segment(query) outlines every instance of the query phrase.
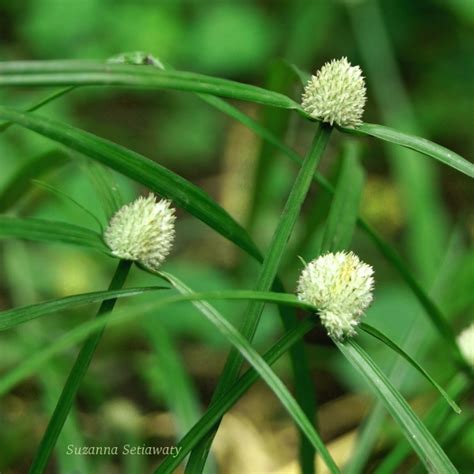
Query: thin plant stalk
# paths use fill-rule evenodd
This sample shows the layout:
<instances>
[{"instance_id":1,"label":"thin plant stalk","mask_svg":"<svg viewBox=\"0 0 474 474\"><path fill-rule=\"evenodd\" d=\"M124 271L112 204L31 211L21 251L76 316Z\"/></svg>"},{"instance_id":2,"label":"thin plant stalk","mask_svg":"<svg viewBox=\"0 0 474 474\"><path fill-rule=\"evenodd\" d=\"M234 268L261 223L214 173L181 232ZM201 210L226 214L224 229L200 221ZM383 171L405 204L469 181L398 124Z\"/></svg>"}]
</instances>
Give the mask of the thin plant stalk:
<instances>
[{"instance_id":1,"label":"thin plant stalk","mask_svg":"<svg viewBox=\"0 0 474 474\"><path fill-rule=\"evenodd\" d=\"M325 124L319 124L309 152L301 167L293 186L279 221L267 254L262 265L257 283L255 287L255 291L268 291L271 287L276 276L281 259L288 240L291 234L312 181L314 173L328 142L332 128ZM220 397L238 378L242 363L242 358L238 351L232 349L230 353L213 397L213 402ZM187 473L199 473L203 470L213 439L218 428L218 423L211 433L193 450L186 469ZM243 336L251 341L256 331L264 306L263 302L250 302L246 311L246 317L240 331Z\"/></svg>"},{"instance_id":2,"label":"thin plant stalk","mask_svg":"<svg viewBox=\"0 0 474 474\"><path fill-rule=\"evenodd\" d=\"M49 422L29 471L30 474L41 474L46 468L59 436L73 404L78 390L90 364L96 348L99 343L105 328L89 336L86 340L78 356L65 384L53 414ZM109 287L109 290L116 290L122 288L131 267L132 261L121 260L118 265ZM96 316L99 317L112 311L115 305L116 299L103 301Z\"/></svg>"}]
</instances>

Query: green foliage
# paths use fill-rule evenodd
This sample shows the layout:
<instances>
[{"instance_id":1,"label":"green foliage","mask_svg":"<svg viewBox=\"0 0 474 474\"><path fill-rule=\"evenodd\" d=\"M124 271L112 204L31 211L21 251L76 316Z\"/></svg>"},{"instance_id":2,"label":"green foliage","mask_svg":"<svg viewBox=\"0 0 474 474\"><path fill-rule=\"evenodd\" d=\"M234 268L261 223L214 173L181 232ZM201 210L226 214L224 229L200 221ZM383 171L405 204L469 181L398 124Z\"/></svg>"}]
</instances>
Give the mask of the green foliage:
<instances>
[{"instance_id":1,"label":"green foliage","mask_svg":"<svg viewBox=\"0 0 474 474\"><path fill-rule=\"evenodd\" d=\"M250 388L262 379L274 393L299 431L299 463L302 474L313 474L317 450L331 472L394 472L414 465L432 472L463 472L471 463L467 449L473 433L465 428L473 416L461 398L472 390L472 369L461 356L455 336L469 321L472 308L472 212L469 205L474 165L461 156L470 148L467 58L469 8L461 0L428 6L431 24L418 20L427 16L423 7L402 0L385 20L386 0L331 5L314 2L210 2L204 10L198 1L120 2L111 11L107 0L90 0L67 6L59 0L39 0L20 7L16 1L1 4L6 26L0 52L11 61L0 62L0 233L2 277L0 323L1 364L0 393L6 408L0 440L0 468L25 473L36 450L30 472L54 470L108 471L111 462L130 473L158 467L155 472L174 472L188 458L186 472L201 473L220 420L244 396L259 398ZM318 310L293 296L300 252L306 259L337 250L354 250L376 268L376 297L356 340L330 341L318 323ZM161 275L174 289L157 285L157 276L138 268L129 275L130 288L120 289L132 262L122 262L109 290L101 292L110 276L112 256L101 234L111 216L125 203L148 190L169 199L178 207L175 250ZM355 129L338 128L327 148L331 127L312 121L300 108L301 85L323 60L343 55L360 62L368 83L367 121ZM378 401L362 426L350 460L333 453L315 416L327 408L315 399L329 400L368 385ZM141 444L178 438L179 455L161 459L73 459L63 452L68 443L87 444L99 436L105 443L130 442ZM144 410L124 431L114 428L95 408L113 401L119 394ZM149 413L164 410L172 415L176 431L149 435ZM425 418L416 414L407 401L416 396L425 412L433 393L442 395ZM85 322L83 305L99 304L99 318ZM396 196L388 202L371 184L378 179ZM70 348L84 344L67 380ZM388 455L377 446L386 411L391 415L383 441ZM438 32L429 49L412 48L424 35L433 38L432 31ZM41 430L45 411L53 413L38 448L35 436ZM400 215L385 228L369 210L377 208L386 219ZM219 380L218 366L230 346L232 350ZM32 426L14 421L19 406ZM94 354L106 324L109 328L100 354ZM217 382L217 388L204 414L201 409ZM292 362L269 367L288 353ZM104 62L123 48L132 51ZM209 366L201 362L202 351L207 351ZM240 375L243 360L251 367ZM294 397L284 381L292 380ZM28 55L40 61L17 60ZM286 59L274 61L283 51Z\"/></svg>"}]
</instances>

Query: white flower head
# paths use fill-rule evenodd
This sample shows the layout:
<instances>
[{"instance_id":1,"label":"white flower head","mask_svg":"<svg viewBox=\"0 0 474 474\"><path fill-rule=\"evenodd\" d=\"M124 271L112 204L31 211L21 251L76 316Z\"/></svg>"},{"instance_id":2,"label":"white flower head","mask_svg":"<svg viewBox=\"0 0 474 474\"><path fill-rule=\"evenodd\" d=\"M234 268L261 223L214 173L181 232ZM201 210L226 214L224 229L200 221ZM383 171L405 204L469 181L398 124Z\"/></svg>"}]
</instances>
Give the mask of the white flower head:
<instances>
[{"instance_id":1,"label":"white flower head","mask_svg":"<svg viewBox=\"0 0 474 474\"><path fill-rule=\"evenodd\" d=\"M471 325L467 327L458 335L457 342L460 349L461 353L466 361L474 368L474 323L471 323Z\"/></svg>"},{"instance_id":2,"label":"white flower head","mask_svg":"<svg viewBox=\"0 0 474 474\"><path fill-rule=\"evenodd\" d=\"M370 304L372 300L372 292L374 284L373 273L373 268L359 259L354 253L338 252L323 255L310 262L303 270L300 276L297 287L297 295L300 300L307 302L318 308L321 320L330 336L339 340L356 334L355 328L359 323L364 311Z\"/></svg>"},{"instance_id":3,"label":"white flower head","mask_svg":"<svg viewBox=\"0 0 474 474\"><path fill-rule=\"evenodd\" d=\"M362 71L359 66L352 66L345 56L343 58L325 63L317 73L312 76L305 87L302 99L302 107L311 117L332 124L349 127L354 127L362 123L361 119L363 114L366 101L366 89Z\"/></svg>"},{"instance_id":4,"label":"white flower head","mask_svg":"<svg viewBox=\"0 0 474 474\"><path fill-rule=\"evenodd\" d=\"M131 203L120 208L111 219L104 235L104 239L114 255L122 259L136 261L153 270L157 270L170 252L173 243L175 232L174 226L175 218L175 210L171 206L171 202L167 200L161 200L157 202L155 195L151 194L147 197L140 197Z\"/></svg>"}]
</instances>

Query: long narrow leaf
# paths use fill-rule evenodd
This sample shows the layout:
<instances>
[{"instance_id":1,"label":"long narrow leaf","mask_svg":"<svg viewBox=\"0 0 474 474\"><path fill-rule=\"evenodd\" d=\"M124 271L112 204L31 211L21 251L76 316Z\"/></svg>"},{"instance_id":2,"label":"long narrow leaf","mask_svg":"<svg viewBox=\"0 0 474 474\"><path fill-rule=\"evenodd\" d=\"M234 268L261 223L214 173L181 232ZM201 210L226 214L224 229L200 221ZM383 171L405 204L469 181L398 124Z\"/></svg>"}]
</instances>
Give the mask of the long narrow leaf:
<instances>
[{"instance_id":1,"label":"long narrow leaf","mask_svg":"<svg viewBox=\"0 0 474 474\"><path fill-rule=\"evenodd\" d=\"M36 241L60 242L70 244L82 246L97 250L110 255L110 251L98 233L83 227L63 222L54 221L32 218L22 218L6 216L0 216L0 240L9 238L13 238Z\"/></svg>"},{"instance_id":2,"label":"long narrow leaf","mask_svg":"<svg viewBox=\"0 0 474 474\"><path fill-rule=\"evenodd\" d=\"M167 304L184 301L221 299L238 300L249 300L253 299L270 303L282 304L316 313L317 309L297 299L295 295L269 292L258 292L243 290L237 291L221 291L205 293L196 293L192 295L185 295L169 296L152 303L137 304L133 309L117 310L112 314L103 316L99 319L86 322L81 324L64 335L49 346L43 349L21 363L0 378L0 396L8 391L19 382L33 373L54 355L84 339L91 333L98 331L105 325L120 324L134 319L144 314L158 309ZM42 311L42 315L50 314L52 309L51 305L48 311ZM42 304L50 305L51 301ZM67 309L66 305L61 309Z\"/></svg>"},{"instance_id":3,"label":"long narrow leaf","mask_svg":"<svg viewBox=\"0 0 474 474\"><path fill-rule=\"evenodd\" d=\"M214 77L194 73L156 68L138 67L131 65L108 64L79 61L33 61L29 62L8 62L0 63L0 86L56 86L60 85L69 86L92 85L125 86L170 89L209 94L241 100L259 103L270 106L297 110L301 112L301 106L287 96L251 85Z\"/></svg>"},{"instance_id":4,"label":"long narrow leaf","mask_svg":"<svg viewBox=\"0 0 474 474\"><path fill-rule=\"evenodd\" d=\"M242 356L246 359L272 390L301 430L311 442L313 446L320 454L322 458L331 472L338 472L337 466L334 462L314 427L314 421L309 420L283 383L275 374L264 360L252 347L249 341L240 334L215 308L205 301L194 301L193 303L199 310L239 351ZM161 276L172 285L181 293L185 295L192 295L193 291L177 278L167 273L161 272Z\"/></svg>"},{"instance_id":5,"label":"long narrow leaf","mask_svg":"<svg viewBox=\"0 0 474 474\"><path fill-rule=\"evenodd\" d=\"M0 312L0 331L6 330L34 319L53 313L71 309L81 305L91 304L111 299L121 298L140 295L152 291L167 289L166 287L158 286L152 287L145 287L116 290L99 291L74 295L12 309Z\"/></svg>"},{"instance_id":6,"label":"long narrow leaf","mask_svg":"<svg viewBox=\"0 0 474 474\"><path fill-rule=\"evenodd\" d=\"M406 438L410 443L429 472L433 472L446 474L458 472L441 448L398 391L363 349L352 338L345 342L334 341L340 351L365 380L403 431Z\"/></svg>"},{"instance_id":7,"label":"long narrow leaf","mask_svg":"<svg viewBox=\"0 0 474 474\"><path fill-rule=\"evenodd\" d=\"M360 325L360 329L382 342L400 355L426 379L441 395L451 407L455 413L460 414L461 410L455 402L437 382L430 376L428 372L409 355L399 346L385 335L375 328L367 324L363 323Z\"/></svg>"},{"instance_id":8,"label":"long narrow leaf","mask_svg":"<svg viewBox=\"0 0 474 474\"><path fill-rule=\"evenodd\" d=\"M70 92L75 89L75 85L71 87L67 87L54 92L49 95L28 108L26 111L28 112L32 112L36 110ZM5 122L7 123L0 124L0 133L5 131L14 124L10 122Z\"/></svg>"},{"instance_id":9,"label":"long narrow leaf","mask_svg":"<svg viewBox=\"0 0 474 474\"><path fill-rule=\"evenodd\" d=\"M103 234L103 230L102 224L96 215L74 198L68 194L64 192L58 188L46 182L35 179L31 181L41 188L49 192L55 196L79 210L91 218L98 226L99 231Z\"/></svg>"},{"instance_id":10,"label":"long narrow leaf","mask_svg":"<svg viewBox=\"0 0 474 474\"><path fill-rule=\"evenodd\" d=\"M458 154L448 149L429 140L419 137L407 134L382 125L365 123L354 129L342 128L340 129L347 133L362 135L368 135L418 152L435 159L463 173L470 177L474 177L474 165Z\"/></svg>"},{"instance_id":11,"label":"long narrow leaf","mask_svg":"<svg viewBox=\"0 0 474 474\"><path fill-rule=\"evenodd\" d=\"M411 452L410 445L403 437L394 448L384 457L383 461L379 464L374 472L377 474L391 474L396 472L402 462ZM445 403L443 398L440 398L425 417L425 423L432 433L436 434L440 427L443 426L447 416L450 413ZM447 390L450 397L454 399L460 399L469 389L472 384L464 374L458 374L451 382Z\"/></svg>"},{"instance_id":12,"label":"long narrow leaf","mask_svg":"<svg viewBox=\"0 0 474 474\"><path fill-rule=\"evenodd\" d=\"M167 456L155 472L155 474L166 474L175 471L186 456L203 438L215 424L243 395L259 378L258 373L253 369L249 369L230 389L213 403L199 421L186 435L179 443L177 447L181 448L176 456ZM272 365L308 332L316 325L315 319L308 318L283 335L280 340L275 343L270 350L265 353L264 359L267 364Z\"/></svg>"},{"instance_id":13,"label":"long narrow leaf","mask_svg":"<svg viewBox=\"0 0 474 474\"><path fill-rule=\"evenodd\" d=\"M385 242L367 222L363 221L359 221L362 226L382 253L403 278L425 310L431 322L438 333L447 343L457 362L462 366L466 367L466 363L460 353L454 332L447 320L437 305L424 289L414 275L409 269L395 249Z\"/></svg>"},{"instance_id":14,"label":"long narrow leaf","mask_svg":"<svg viewBox=\"0 0 474 474\"><path fill-rule=\"evenodd\" d=\"M135 152L92 134L59 122L29 114L19 112L0 106L0 117L14 122L82 153L89 157L98 161L137 181L163 196L172 199L177 205L182 207L236 244L256 258L260 260L260 254L245 230L223 209L216 204L203 190L171 171Z\"/></svg>"}]
</instances>

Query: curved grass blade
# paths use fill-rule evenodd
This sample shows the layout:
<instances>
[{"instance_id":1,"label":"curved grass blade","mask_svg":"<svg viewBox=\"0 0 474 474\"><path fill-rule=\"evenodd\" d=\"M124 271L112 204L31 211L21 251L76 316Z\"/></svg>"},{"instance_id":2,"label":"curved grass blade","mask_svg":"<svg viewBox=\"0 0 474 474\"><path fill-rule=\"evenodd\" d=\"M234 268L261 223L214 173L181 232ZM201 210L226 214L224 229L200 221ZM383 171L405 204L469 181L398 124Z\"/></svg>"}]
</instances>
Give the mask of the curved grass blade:
<instances>
[{"instance_id":1,"label":"curved grass blade","mask_svg":"<svg viewBox=\"0 0 474 474\"><path fill-rule=\"evenodd\" d=\"M311 442L313 446L320 454L331 472L339 472L337 467L315 429L312 422L308 420L304 413L283 383L270 368L263 359L252 347L249 341L240 334L215 308L205 301L194 301L193 303L202 314L238 349L240 353L251 365L272 390L301 430ZM181 293L185 295L192 295L193 291L177 278L168 273L160 272L160 275Z\"/></svg>"},{"instance_id":2,"label":"curved grass blade","mask_svg":"<svg viewBox=\"0 0 474 474\"><path fill-rule=\"evenodd\" d=\"M97 250L109 255L110 251L102 239L101 235L89 229L68 223L32 218L21 218L9 216L0 216L0 240L10 238L22 239L35 241L58 242L82 246Z\"/></svg>"},{"instance_id":3,"label":"curved grass blade","mask_svg":"<svg viewBox=\"0 0 474 474\"><path fill-rule=\"evenodd\" d=\"M40 181L42 180L33 179L32 182L50 193L75 207L87 215L98 225L100 233L103 234L104 230L100 221L95 215L84 206L71 196L57 188L58 187L53 186L46 182Z\"/></svg>"},{"instance_id":4,"label":"curved grass blade","mask_svg":"<svg viewBox=\"0 0 474 474\"><path fill-rule=\"evenodd\" d=\"M446 318L433 300L423 288L419 282L404 263L398 253L380 237L372 227L364 221L360 220L360 224L372 239L381 252L400 274L411 289L424 309L434 327L442 338L447 342L455 360L462 367L468 368L465 361L461 355L456 341L456 337Z\"/></svg>"},{"instance_id":5,"label":"curved grass blade","mask_svg":"<svg viewBox=\"0 0 474 474\"><path fill-rule=\"evenodd\" d=\"M6 62L0 63L0 86L55 86L62 85L66 86L97 85L145 87L159 89L169 89L209 94L263 104L269 106L296 110L302 112L301 106L287 96L255 86L205 75L168 69L164 70L156 67L137 67L133 65L109 64L79 61L27 61L25 62Z\"/></svg>"},{"instance_id":6,"label":"curved grass blade","mask_svg":"<svg viewBox=\"0 0 474 474\"><path fill-rule=\"evenodd\" d=\"M176 457L168 456L160 465L155 472L155 474L164 474L175 471L186 456L201 440L212 428L215 424L246 392L259 378L258 373L253 369L249 369L245 373L230 389L213 403L199 421L186 435L178 444L180 450ZM316 326L316 320L312 318L308 318L283 335L263 357L267 364L272 365L307 333Z\"/></svg>"},{"instance_id":7,"label":"curved grass blade","mask_svg":"<svg viewBox=\"0 0 474 474\"><path fill-rule=\"evenodd\" d=\"M355 369L359 372L397 423L425 466L428 472L434 472L446 474L457 473L456 469L438 444L404 399L397 389L395 389L388 379L370 357L352 338L344 342L334 341L338 348Z\"/></svg>"},{"instance_id":8,"label":"curved grass blade","mask_svg":"<svg viewBox=\"0 0 474 474\"><path fill-rule=\"evenodd\" d=\"M152 303L137 304L133 309L118 310L113 313L94 320L83 323L70 331L49 346L43 349L24 361L9 372L0 377L0 396L7 392L19 382L30 375L56 354L82 340L92 333L99 330L105 324L111 326L129 321L139 317L144 314L159 309L165 305L183 301L223 299L234 300L248 300L252 299L269 303L283 304L292 307L299 308L315 313L317 309L297 299L296 295L270 292L257 292L245 290L222 291L203 293L195 293L191 295L185 295L169 296ZM42 315L50 314L53 307L49 307L49 311L42 311ZM61 309L67 309L66 305Z\"/></svg>"},{"instance_id":9,"label":"curved grass blade","mask_svg":"<svg viewBox=\"0 0 474 474\"><path fill-rule=\"evenodd\" d=\"M341 126L340 130L347 133L361 135L368 135L418 152L435 159L453 168L470 177L474 177L474 165L458 154L448 149L429 140L419 137L407 134L382 125L374 124L364 123L355 129L343 128Z\"/></svg>"},{"instance_id":10,"label":"curved grass blade","mask_svg":"<svg viewBox=\"0 0 474 474\"><path fill-rule=\"evenodd\" d=\"M346 249L349 247L357 220L358 210L364 183L364 172L358 160L358 155L357 144L353 143L347 143L343 154L342 165L334 196L327 221L323 237L321 248L321 254L329 252L335 252Z\"/></svg>"},{"instance_id":11,"label":"curved grass blade","mask_svg":"<svg viewBox=\"0 0 474 474\"><path fill-rule=\"evenodd\" d=\"M225 210L220 207L201 189L173 172L135 152L92 134L59 122L19 112L0 106L0 116L67 146L86 155L102 163L139 182L159 194L174 201L177 205L185 209L233 242L258 260L261 258L257 248L246 232Z\"/></svg>"},{"instance_id":12,"label":"curved grass blade","mask_svg":"<svg viewBox=\"0 0 474 474\"><path fill-rule=\"evenodd\" d=\"M113 290L99 291L74 295L52 300L3 311L0 312L0 331L6 330L40 317L53 313L71 309L79 306L89 304L120 298L140 295L152 291L167 289L167 287L157 286L152 287L143 287L118 290Z\"/></svg>"},{"instance_id":13,"label":"curved grass blade","mask_svg":"<svg viewBox=\"0 0 474 474\"><path fill-rule=\"evenodd\" d=\"M32 178L36 178L59 166L64 164L69 157L66 153L60 150L53 150L34 157L28 160L23 164L20 167L10 179L0 192L0 212L4 212L18 202L29 190L31 186L31 182Z\"/></svg>"},{"instance_id":14,"label":"curved grass blade","mask_svg":"<svg viewBox=\"0 0 474 474\"><path fill-rule=\"evenodd\" d=\"M382 333L375 328L365 323L361 323L360 327L363 331L382 342L400 355L413 367L435 388L451 407L455 413L460 414L461 410L457 404L437 382L430 376L428 372L409 355L399 346Z\"/></svg>"},{"instance_id":15,"label":"curved grass blade","mask_svg":"<svg viewBox=\"0 0 474 474\"><path fill-rule=\"evenodd\" d=\"M374 471L377 474L391 474L397 471L400 465L411 452L410 446L405 439L401 439L398 443L384 458ZM425 419L425 423L432 433L436 434L436 432L444 423L449 412L443 398L440 398L430 410ZM447 389L449 396L454 399L459 399L469 390L471 383L463 374L459 374L451 383Z\"/></svg>"},{"instance_id":16,"label":"curved grass blade","mask_svg":"<svg viewBox=\"0 0 474 474\"><path fill-rule=\"evenodd\" d=\"M77 87L73 86L71 87L67 87L60 90L54 92L48 96L33 105L25 110L28 112L32 112L38 109L64 95L70 92ZM0 125L0 133L5 131L14 124L11 122L6 122Z\"/></svg>"}]
</instances>

